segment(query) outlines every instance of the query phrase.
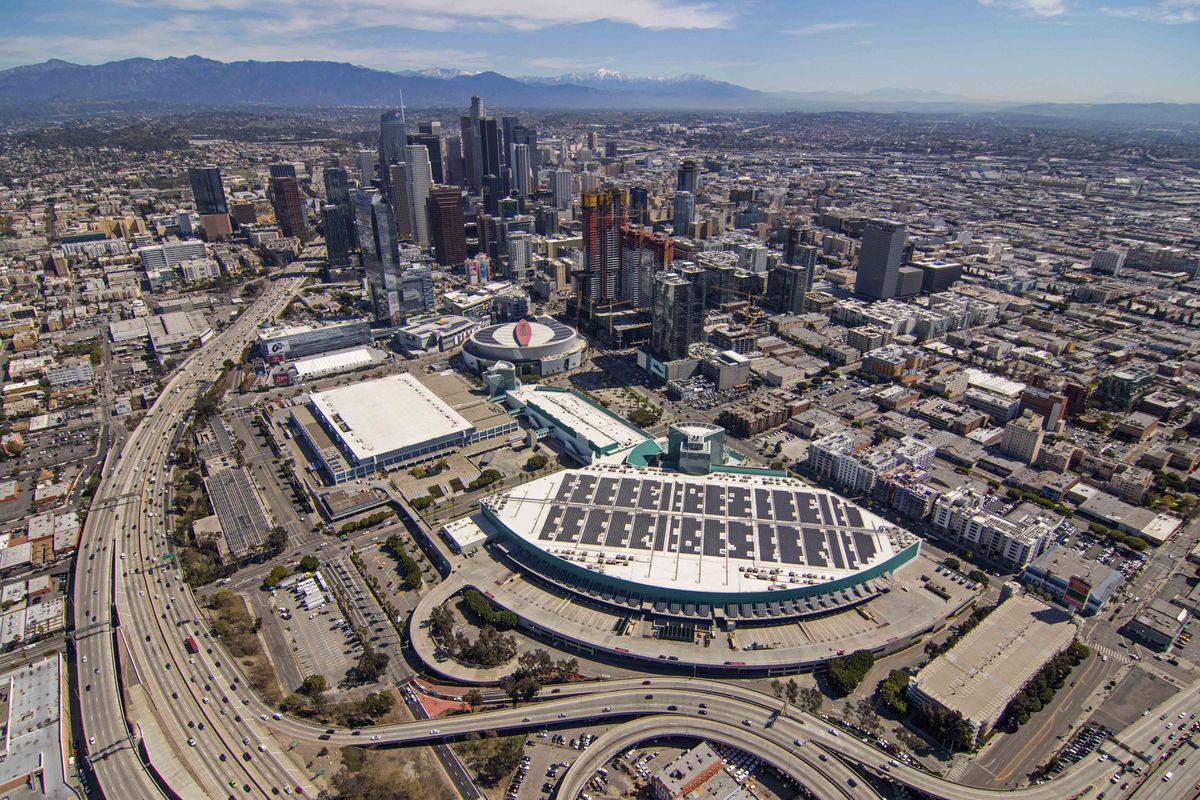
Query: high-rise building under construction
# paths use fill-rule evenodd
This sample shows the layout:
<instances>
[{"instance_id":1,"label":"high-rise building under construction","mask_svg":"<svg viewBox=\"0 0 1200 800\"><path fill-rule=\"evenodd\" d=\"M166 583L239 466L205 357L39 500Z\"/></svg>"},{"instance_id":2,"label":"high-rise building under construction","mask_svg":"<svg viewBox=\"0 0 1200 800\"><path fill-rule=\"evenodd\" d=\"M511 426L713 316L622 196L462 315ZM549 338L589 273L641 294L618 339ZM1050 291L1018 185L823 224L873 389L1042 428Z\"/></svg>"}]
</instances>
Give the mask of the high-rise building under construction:
<instances>
[{"instance_id":1,"label":"high-rise building under construction","mask_svg":"<svg viewBox=\"0 0 1200 800\"><path fill-rule=\"evenodd\" d=\"M597 311L619 299L620 257L620 232L627 222L628 195L626 190L607 190L584 193L581 198L583 253L583 265L577 276L577 315L590 321Z\"/></svg>"}]
</instances>

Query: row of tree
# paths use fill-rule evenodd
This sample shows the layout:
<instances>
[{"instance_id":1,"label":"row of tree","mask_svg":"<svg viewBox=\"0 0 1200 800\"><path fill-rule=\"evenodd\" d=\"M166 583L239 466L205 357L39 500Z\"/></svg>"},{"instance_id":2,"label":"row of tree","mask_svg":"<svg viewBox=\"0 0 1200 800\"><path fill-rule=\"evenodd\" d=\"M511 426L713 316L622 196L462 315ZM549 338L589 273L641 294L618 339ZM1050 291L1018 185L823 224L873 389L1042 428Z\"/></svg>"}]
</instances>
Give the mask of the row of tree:
<instances>
[{"instance_id":1,"label":"row of tree","mask_svg":"<svg viewBox=\"0 0 1200 800\"><path fill-rule=\"evenodd\" d=\"M393 534L385 541L385 550L399 561L399 569L402 577L409 589L415 590L420 588L422 584L422 572L419 563L409 555L401 536Z\"/></svg>"},{"instance_id":2,"label":"row of tree","mask_svg":"<svg viewBox=\"0 0 1200 800\"><path fill-rule=\"evenodd\" d=\"M1074 667L1090 654L1090 650L1082 642L1075 640L1072 645L1049 661L1008 705L1002 718L1002 724L1023 725L1035 713L1051 702L1057 691L1065 682Z\"/></svg>"}]
</instances>

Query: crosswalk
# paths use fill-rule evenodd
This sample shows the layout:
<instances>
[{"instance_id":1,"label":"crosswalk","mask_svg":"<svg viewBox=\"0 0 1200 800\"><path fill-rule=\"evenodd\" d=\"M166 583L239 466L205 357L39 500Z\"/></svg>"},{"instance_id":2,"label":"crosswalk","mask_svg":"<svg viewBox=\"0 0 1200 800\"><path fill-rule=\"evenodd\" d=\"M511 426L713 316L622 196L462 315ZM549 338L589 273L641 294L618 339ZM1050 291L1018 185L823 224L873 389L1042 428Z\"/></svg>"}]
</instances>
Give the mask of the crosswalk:
<instances>
[{"instance_id":1,"label":"crosswalk","mask_svg":"<svg viewBox=\"0 0 1200 800\"><path fill-rule=\"evenodd\" d=\"M1119 663L1126 664L1132 663L1132 661L1127 653L1121 650L1112 648L1106 645L1089 643L1088 646L1096 656L1106 656L1111 660Z\"/></svg>"},{"instance_id":2,"label":"crosswalk","mask_svg":"<svg viewBox=\"0 0 1200 800\"><path fill-rule=\"evenodd\" d=\"M970 764L971 760L970 756L960 755L954 761L951 765L943 774L943 778L948 781L957 782L962 776Z\"/></svg>"}]
</instances>

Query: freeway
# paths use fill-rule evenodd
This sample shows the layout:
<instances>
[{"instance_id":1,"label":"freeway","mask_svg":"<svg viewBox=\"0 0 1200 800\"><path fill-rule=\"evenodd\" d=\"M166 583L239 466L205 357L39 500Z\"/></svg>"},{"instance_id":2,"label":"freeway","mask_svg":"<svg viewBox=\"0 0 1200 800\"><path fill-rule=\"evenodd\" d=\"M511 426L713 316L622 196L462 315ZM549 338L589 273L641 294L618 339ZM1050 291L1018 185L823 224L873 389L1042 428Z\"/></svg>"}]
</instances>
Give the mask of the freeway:
<instances>
[{"instance_id":1,"label":"freeway","mask_svg":"<svg viewBox=\"0 0 1200 800\"><path fill-rule=\"evenodd\" d=\"M760 734L758 729L748 729L736 722L654 715L621 725L597 737L586 752L574 762L557 789L557 798L576 798L599 768L624 751L647 739L673 736L702 738L750 752L796 780L817 797L856 800L877 800L880 796L872 787L821 748L794 744L797 739L785 747ZM754 721L760 724L765 721L759 718Z\"/></svg>"},{"instance_id":2,"label":"freeway","mask_svg":"<svg viewBox=\"0 0 1200 800\"><path fill-rule=\"evenodd\" d=\"M326 734L303 721L287 718L272 723L283 735L310 739L316 734L333 745L379 746L436 742L482 730L531 730L601 719L618 719L647 715L667 715L682 721L706 720L733 725L743 737L749 730L791 750L795 738L820 746L847 763L878 773L889 758L883 750L832 727L819 717L786 707L769 726L757 722L781 711L780 701L755 689L702 679L659 678L627 679L590 683L591 693L570 694L520 707L495 710L438 720L435 727L420 721ZM1105 788L1114 768L1111 761L1100 762L1093 759L1080 762L1052 781L1016 790L979 788L962 785L901 764L888 769L889 777L935 797L951 800L993 800L1000 797L1039 800L1094 797ZM1146 749L1160 719L1148 714L1117 736L1127 750ZM1174 715L1200 706L1200 683L1196 683L1160 705L1154 714ZM827 775L839 768L831 762L821 764ZM741 725L741 719L750 719L751 726ZM1123 750L1113 745L1114 754Z\"/></svg>"},{"instance_id":3,"label":"freeway","mask_svg":"<svg viewBox=\"0 0 1200 800\"><path fill-rule=\"evenodd\" d=\"M215 797L269 797L292 785L311 792L313 788L278 749L259 719L239 714L237 694L249 694L236 667L214 646L191 656L182 643L189 634L204 640L199 610L176 565L163 559L168 553L169 454L186 424L199 392L219 376L223 360L242 351L260 323L274 318L301 288L304 279L280 279L232 325L184 363L120 452L110 453L104 465L103 477L84 529L75 566L73 601L75 648L73 687L78 699L87 760L99 792L108 798Z\"/></svg>"},{"instance_id":4,"label":"freeway","mask_svg":"<svg viewBox=\"0 0 1200 800\"><path fill-rule=\"evenodd\" d=\"M705 680L666 678L597 682L588 693L570 694L522 707L461 716L433 723L423 721L326 734L322 728L289 718L272 719L275 712L248 689L235 664L207 634L196 601L168 556L169 457L200 391L219 374L222 360L240 353L260 322L273 318L299 289L303 279L281 279L231 326L183 365L119 454L110 452L76 558L73 600L75 657L72 681L78 699L88 761L102 796L133 800L167 797L268 797L283 787L314 788L278 748L271 732L285 739L326 739L332 744L378 746L408 743L435 743L480 730L523 730L596 719L667 715L678 723L669 729L715 728L793 754L788 771L807 784L822 785L830 797L849 796L851 776L839 759L875 772L887 758L878 748L830 728L817 717L779 706L779 701L754 690ZM1002 796L1046 800L1094 796L1107 787L1113 764L1088 759L1051 782L1014 791L966 787L902 765L889 769L890 777L936 797L977 800ZM1149 751L1155 716L1134 723L1118 737L1131 751ZM1198 706L1195 683L1156 710L1170 715ZM837 755L817 764L795 755L797 738ZM192 635L201 643L197 654L187 652L182 641Z\"/></svg>"}]
</instances>

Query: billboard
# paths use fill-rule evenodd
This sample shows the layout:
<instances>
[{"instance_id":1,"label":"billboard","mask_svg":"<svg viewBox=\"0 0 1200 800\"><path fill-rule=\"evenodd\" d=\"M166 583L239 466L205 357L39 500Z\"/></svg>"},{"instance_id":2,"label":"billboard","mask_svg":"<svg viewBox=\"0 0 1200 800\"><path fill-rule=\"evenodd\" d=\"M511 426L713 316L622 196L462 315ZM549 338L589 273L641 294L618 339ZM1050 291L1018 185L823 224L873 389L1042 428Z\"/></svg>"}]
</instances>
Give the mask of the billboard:
<instances>
[{"instance_id":1,"label":"billboard","mask_svg":"<svg viewBox=\"0 0 1200 800\"><path fill-rule=\"evenodd\" d=\"M1080 611L1086 606L1092 586L1089 582L1082 578L1077 576L1073 576L1069 578L1067 587L1063 597L1063 603Z\"/></svg>"}]
</instances>

